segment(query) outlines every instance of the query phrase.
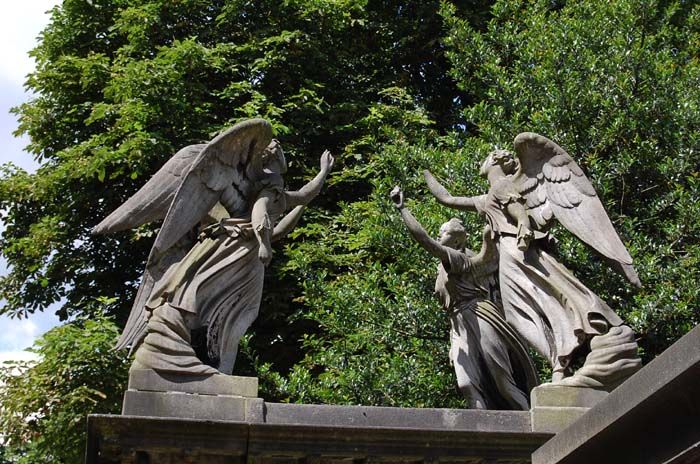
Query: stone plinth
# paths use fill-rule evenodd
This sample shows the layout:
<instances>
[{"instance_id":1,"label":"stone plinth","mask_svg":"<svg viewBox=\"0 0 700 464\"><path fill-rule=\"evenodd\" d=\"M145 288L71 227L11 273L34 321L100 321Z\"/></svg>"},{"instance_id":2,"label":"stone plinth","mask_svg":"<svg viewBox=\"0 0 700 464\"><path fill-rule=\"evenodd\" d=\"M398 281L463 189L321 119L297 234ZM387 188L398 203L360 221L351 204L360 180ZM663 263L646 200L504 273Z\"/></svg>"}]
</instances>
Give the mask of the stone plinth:
<instances>
[{"instance_id":1,"label":"stone plinth","mask_svg":"<svg viewBox=\"0 0 700 464\"><path fill-rule=\"evenodd\" d=\"M250 421L262 415L263 400L257 398L258 378L246 377L222 375L215 375L198 377L161 374L149 369L131 369L129 377L129 388L124 397L122 415L133 416L245 421Z\"/></svg>"},{"instance_id":2,"label":"stone plinth","mask_svg":"<svg viewBox=\"0 0 700 464\"><path fill-rule=\"evenodd\" d=\"M640 464L654 463L675 464L700 463L700 327L696 327L668 349L621 385L571 425L559 433L533 454L533 464L568 464L591 463Z\"/></svg>"},{"instance_id":3,"label":"stone plinth","mask_svg":"<svg viewBox=\"0 0 700 464\"><path fill-rule=\"evenodd\" d=\"M564 429L581 417L592 407L609 395L607 391L551 384L544 384L534 388L531 392L531 419L533 432L541 432L556 433Z\"/></svg>"},{"instance_id":4,"label":"stone plinth","mask_svg":"<svg viewBox=\"0 0 700 464\"><path fill-rule=\"evenodd\" d=\"M149 369L131 369L129 373L129 381L128 386L129 390L165 392L174 392L193 393L201 395L217 395L238 396L254 398L258 396L258 377L247 377L226 375L194 376L182 376L162 374Z\"/></svg>"}]
</instances>

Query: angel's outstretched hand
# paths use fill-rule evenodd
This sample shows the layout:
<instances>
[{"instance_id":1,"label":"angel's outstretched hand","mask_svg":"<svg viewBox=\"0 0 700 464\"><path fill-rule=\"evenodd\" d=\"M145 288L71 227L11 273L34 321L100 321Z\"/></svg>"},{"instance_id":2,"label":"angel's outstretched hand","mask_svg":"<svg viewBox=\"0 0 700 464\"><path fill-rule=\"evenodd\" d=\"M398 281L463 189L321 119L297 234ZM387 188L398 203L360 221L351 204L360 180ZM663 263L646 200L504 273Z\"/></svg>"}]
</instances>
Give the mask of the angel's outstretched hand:
<instances>
[{"instance_id":1,"label":"angel's outstretched hand","mask_svg":"<svg viewBox=\"0 0 700 464\"><path fill-rule=\"evenodd\" d=\"M322 172L328 173L332 169L334 162L334 158L329 150L325 150L321 155L320 166Z\"/></svg>"},{"instance_id":2,"label":"angel's outstretched hand","mask_svg":"<svg viewBox=\"0 0 700 464\"><path fill-rule=\"evenodd\" d=\"M391 191L389 195L394 204L396 208L400 209L404 207L404 196L402 191L400 187L399 186L395 186Z\"/></svg>"}]
</instances>

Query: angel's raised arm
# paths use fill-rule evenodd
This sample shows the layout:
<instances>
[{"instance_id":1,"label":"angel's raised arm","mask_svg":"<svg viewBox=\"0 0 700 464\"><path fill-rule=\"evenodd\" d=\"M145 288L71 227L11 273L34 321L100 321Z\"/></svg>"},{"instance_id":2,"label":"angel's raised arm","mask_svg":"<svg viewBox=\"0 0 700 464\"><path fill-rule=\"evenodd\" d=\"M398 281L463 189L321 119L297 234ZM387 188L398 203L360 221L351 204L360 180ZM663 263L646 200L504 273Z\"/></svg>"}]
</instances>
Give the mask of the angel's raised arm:
<instances>
[{"instance_id":1,"label":"angel's raised arm","mask_svg":"<svg viewBox=\"0 0 700 464\"><path fill-rule=\"evenodd\" d=\"M432 255L438 258L445 263L449 263L449 253L445 246L444 246L429 236L429 235L418 221L406 207L405 208L403 193L397 185L390 193L390 197L394 203L395 207L399 210L403 220L412 237L427 251Z\"/></svg>"},{"instance_id":2,"label":"angel's raised arm","mask_svg":"<svg viewBox=\"0 0 700 464\"><path fill-rule=\"evenodd\" d=\"M285 193L286 197L287 207L291 208L296 206L308 204L312 199L318 195L323 185L328 174L332 168L334 162L334 158L328 150L325 150L321 157L321 168L318 174L298 191L289 191Z\"/></svg>"},{"instance_id":3,"label":"angel's raised arm","mask_svg":"<svg viewBox=\"0 0 700 464\"><path fill-rule=\"evenodd\" d=\"M476 212L477 210L475 202L476 197L456 197L451 195L437 180L428 170L424 170L424 176L429 189L439 203L456 209Z\"/></svg>"}]
</instances>

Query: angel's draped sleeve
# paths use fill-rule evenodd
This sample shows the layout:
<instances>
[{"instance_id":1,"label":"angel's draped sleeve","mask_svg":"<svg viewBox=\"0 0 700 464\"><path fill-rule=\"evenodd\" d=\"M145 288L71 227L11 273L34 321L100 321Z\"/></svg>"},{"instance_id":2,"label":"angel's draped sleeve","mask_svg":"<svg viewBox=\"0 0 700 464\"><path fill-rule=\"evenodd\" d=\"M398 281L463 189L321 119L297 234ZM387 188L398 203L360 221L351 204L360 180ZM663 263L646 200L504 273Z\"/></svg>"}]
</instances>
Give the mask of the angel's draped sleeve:
<instances>
[{"instance_id":1,"label":"angel's draped sleeve","mask_svg":"<svg viewBox=\"0 0 700 464\"><path fill-rule=\"evenodd\" d=\"M494 235L504 234L513 235L517 235L518 231L516 221L507 214L506 209L510 203L519 202L524 202L523 198L517 190L514 184L508 179L504 179L491 186L487 194L475 198L475 206L478 212L486 218Z\"/></svg>"}]
</instances>

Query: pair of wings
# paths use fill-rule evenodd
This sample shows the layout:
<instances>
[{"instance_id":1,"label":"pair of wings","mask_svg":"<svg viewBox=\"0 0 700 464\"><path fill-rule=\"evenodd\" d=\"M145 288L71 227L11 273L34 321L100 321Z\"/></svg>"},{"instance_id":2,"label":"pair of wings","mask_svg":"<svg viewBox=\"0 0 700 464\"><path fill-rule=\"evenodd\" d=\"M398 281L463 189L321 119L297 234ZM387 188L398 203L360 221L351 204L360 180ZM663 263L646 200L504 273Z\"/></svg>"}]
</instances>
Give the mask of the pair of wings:
<instances>
[{"instance_id":1,"label":"pair of wings","mask_svg":"<svg viewBox=\"0 0 700 464\"><path fill-rule=\"evenodd\" d=\"M155 284L171 266L179 262L189 250L194 240L191 232L217 204L226 188L233 185L234 198L229 198L227 203L232 204L234 211L229 211L233 216L246 213L254 185L259 180L255 177L263 170L255 168L262 165L262 153L272 139L272 129L269 123L262 119L251 119L239 123L223 132L206 144L192 145L180 150L137 192L93 229L94 235L130 229L153 221L164 220L150 253L140 287L125 328L117 344L117 349L137 346L145 333L146 323L145 305Z\"/></svg>"},{"instance_id":2,"label":"pair of wings","mask_svg":"<svg viewBox=\"0 0 700 464\"><path fill-rule=\"evenodd\" d=\"M545 137L531 132L524 132L515 137L514 148L521 165L512 180L525 200L528 216L541 228L546 227L554 217L565 227L576 236L608 259L616 270L622 273L634 286L641 287L641 283L632 264L632 258L614 228L602 204L589 180L569 154L557 144Z\"/></svg>"}]
</instances>

